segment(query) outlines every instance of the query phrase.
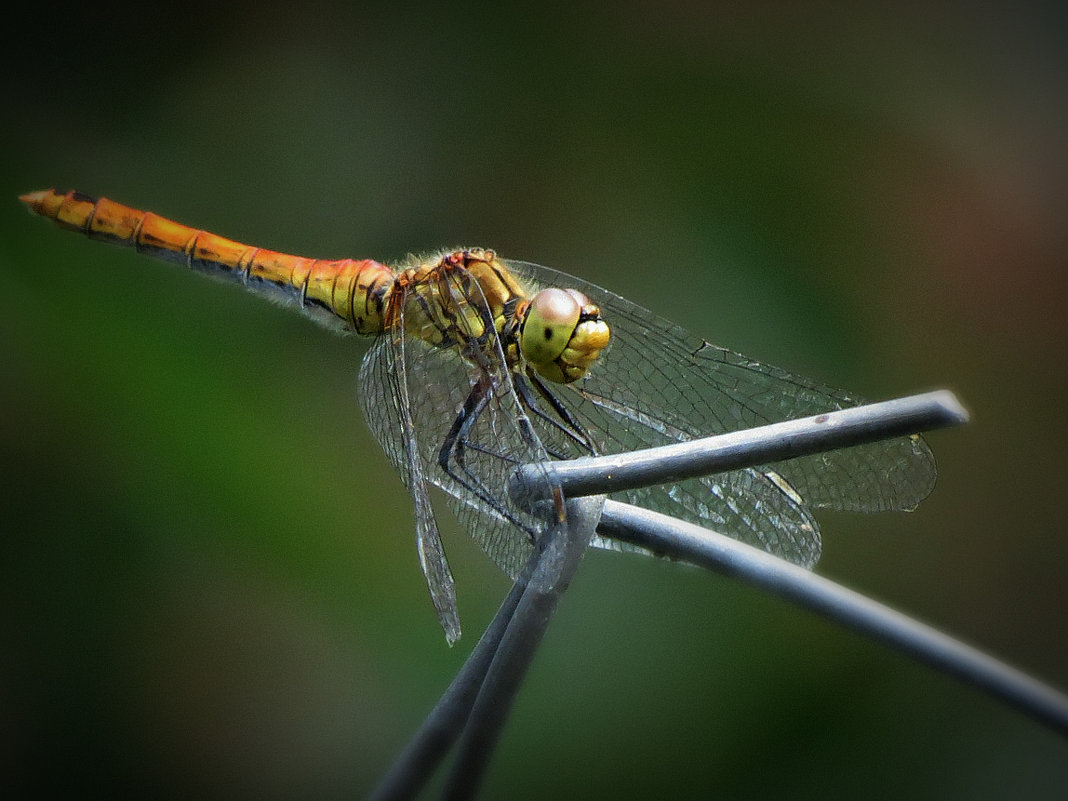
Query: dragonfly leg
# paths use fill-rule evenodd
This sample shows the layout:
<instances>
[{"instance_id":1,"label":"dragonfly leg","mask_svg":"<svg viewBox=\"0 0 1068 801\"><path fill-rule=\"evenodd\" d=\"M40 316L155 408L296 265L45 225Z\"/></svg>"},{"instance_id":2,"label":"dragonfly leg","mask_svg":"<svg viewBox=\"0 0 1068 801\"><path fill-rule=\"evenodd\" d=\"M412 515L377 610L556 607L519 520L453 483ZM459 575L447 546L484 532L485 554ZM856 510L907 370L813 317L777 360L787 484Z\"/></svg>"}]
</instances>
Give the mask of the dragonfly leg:
<instances>
[{"instance_id":1,"label":"dragonfly leg","mask_svg":"<svg viewBox=\"0 0 1068 801\"><path fill-rule=\"evenodd\" d=\"M475 384L445 438L438 455L438 464L447 475L505 519L525 532L533 543L537 532L514 515L467 466L465 452L470 446L467 440L467 435L490 401L492 394L490 390L491 379L484 374ZM505 455L493 453L487 449L478 446L477 450L514 463L514 459Z\"/></svg>"},{"instance_id":2,"label":"dragonfly leg","mask_svg":"<svg viewBox=\"0 0 1068 801\"><path fill-rule=\"evenodd\" d=\"M566 406L545 384L536 374L528 370L526 375L515 373L515 384L518 396L523 403L534 415L562 433L574 442L588 455L598 455L597 449L588 433L574 417ZM543 410L531 391L528 380L549 405L555 416ZM570 458L570 454L550 453L554 458L561 459Z\"/></svg>"},{"instance_id":3,"label":"dragonfly leg","mask_svg":"<svg viewBox=\"0 0 1068 801\"><path fill-rule=\"evenodd\" d=\"M469 262L483 262L485 254L474 251L459 251L442 257L437 280L439 294L450 301L436 306L441 327L450 341L461 344L460 354L476 376L470 392L444 440L438 455L439 466L449 477L500 516L527 533L533 543L541 528L521 522L495 487L488 486L480 468L468 463L468 455L475 453L514 465L524 453L528 458L522 461L541 461L544 447L523 407L531 407L533 403L521 401L516 390L516 374L510 368L495 320L499 298L491 303L478 279L468 267ZM493 434L493 423L489 425L492 441L485 443L479 441L487 432L475 433L475 425L492 403L495 416L499 411L522 440L523 447L512 453L493 449L500 436ZM556 518L562 520L564 505L562 494L555 500ZM522 390L532 400L533 394L525 386Z\"/></svg>"}]
</instances>

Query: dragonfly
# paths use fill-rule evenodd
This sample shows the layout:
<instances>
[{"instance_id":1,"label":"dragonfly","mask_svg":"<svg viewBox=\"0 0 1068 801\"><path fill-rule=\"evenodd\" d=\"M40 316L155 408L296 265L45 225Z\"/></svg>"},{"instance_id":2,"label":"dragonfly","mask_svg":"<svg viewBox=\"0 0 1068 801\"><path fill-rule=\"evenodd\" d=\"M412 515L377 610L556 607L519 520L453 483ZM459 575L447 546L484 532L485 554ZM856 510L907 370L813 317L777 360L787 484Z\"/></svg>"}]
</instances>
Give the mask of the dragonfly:
<instances>
[{"instance_id":1,"label":"dragonfly","mask_svg":"<svg viewBox=\"0 0 1068 801\"><path fill-rule=\"evenodd\" d=\"M335 331L376 337L359 370L359 399L369 427L408 490L414 504L417 554L434 608L450 645L461 636L456 591L430 498L430 486L441 489L459 522L506 574L517 577L544 532L566 515L560 491L551 503L523 503L508 494L509 480L518 466L615 453L683 441L860 405L862 398L715 345L613 293L568 274L478 248L451 250L391 267L370 259L319 260L249 246L102 198L50 189L19 197L30 210L68 229L227 280L292 305ZM611 497L708 527L799 565L812 568L820 556L821 538L813 510L879 511L912 509L931 492L937 475L933 455L921 437L913 435L665 485L624 490ZM623 551L639 549L595 535L593 546Z\"/></svg>"}]
</instances>

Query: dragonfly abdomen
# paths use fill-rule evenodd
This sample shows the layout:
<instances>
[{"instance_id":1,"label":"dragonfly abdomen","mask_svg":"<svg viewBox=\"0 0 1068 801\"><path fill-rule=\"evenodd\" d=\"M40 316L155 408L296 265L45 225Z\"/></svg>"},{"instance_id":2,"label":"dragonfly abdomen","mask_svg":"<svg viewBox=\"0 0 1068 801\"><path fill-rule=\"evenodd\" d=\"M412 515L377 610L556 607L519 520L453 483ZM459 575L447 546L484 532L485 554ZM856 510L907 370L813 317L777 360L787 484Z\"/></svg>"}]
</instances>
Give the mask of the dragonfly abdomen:
<instances>
[{"instance_id":1,"label":"dragonfly abdomen","mask_svg":"<svg viewBox=\"0 0 1068 801\"><path fill-rule=\"evenodd\" d=\"M19 198L35 213L53 220L61 227L80 232L90 238L133 247L139 252L164 260L185 265L194 270L239 281L249 288L299 305L320 322L365 335L380 333L383 326L383 311L395 279L391 269L373 260L321 260L286 254L243 244L102 198L98 199L73 191L63 194L46 190L27 194Z\"/></svg>"}]
</instances>

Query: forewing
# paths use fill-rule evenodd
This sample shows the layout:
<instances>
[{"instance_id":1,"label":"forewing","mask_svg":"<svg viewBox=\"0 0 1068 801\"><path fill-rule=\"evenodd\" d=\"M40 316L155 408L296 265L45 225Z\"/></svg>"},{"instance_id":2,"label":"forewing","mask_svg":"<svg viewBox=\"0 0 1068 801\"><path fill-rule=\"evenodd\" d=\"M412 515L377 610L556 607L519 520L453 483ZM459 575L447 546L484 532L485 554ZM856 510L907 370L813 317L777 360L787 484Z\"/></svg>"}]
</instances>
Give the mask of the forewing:
<instances>
[{"instance_id":1,"label":"forewing","mask_svg":"<svg viewBox=\"0 0 1068 801\"><path fill-rule=\"evenodd\" d=\"M511 261L509 266L534 290L543 286L573 287L587 294L600 308L612 332L612 342L586 378L571 386L554 389L608 453L697 438L862 404L859 397L710 344L625 299L574 277L535 265ZM629 494L629 500L706 525L803 564L811 564L819 552L818 529L805 506L864 511L911 509L930 492L935 479L934 459L921 437L905 437L786 461L767 466Z\"/></svg>"},{"instance_id":2,"label":"forewing","mask_svg":"<svg viewBox=\"0 0 1068 801\"><path fill-rule=\"evenodd\" d=\"M459 639L461 633L454 582L443 548L427 490L426 468L410 412L411 385L408 370L403 329L380 336L363 360L360 373L360 399L368 425L411 494L415 514L417 552L435 610L450 645Z\"/></svg>"}]
</instances>

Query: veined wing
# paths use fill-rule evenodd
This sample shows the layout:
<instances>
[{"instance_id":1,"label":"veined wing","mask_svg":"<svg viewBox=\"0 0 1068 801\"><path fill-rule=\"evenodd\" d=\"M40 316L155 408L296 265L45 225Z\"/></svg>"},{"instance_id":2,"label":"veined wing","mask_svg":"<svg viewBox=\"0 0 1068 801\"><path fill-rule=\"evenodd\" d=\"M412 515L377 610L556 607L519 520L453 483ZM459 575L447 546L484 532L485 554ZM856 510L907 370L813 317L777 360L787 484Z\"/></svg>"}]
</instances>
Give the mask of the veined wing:
<instances>
[{"instance_id":1,"label":"veined wing","mask_svg":"<svg viewBox=\"0 0 1068 801\"><path fill-rule=\"evenodd\" d=\"M612 342L588 376L574 385L553 388L605 454L692 439L862 404L862 398L712 345L645 309L603 289L557 271L528 263L508 262L508 266L532 290L546 286L576 287L598 304L612 331ZM623 499L711 527L800 564L811 565L819 556L819 532L809 508L863 511L911 509L932 491L936 474L933 456L920 437L901 438L803 457L771 465L620 494Z\"/></svg>"}]
</instances>

